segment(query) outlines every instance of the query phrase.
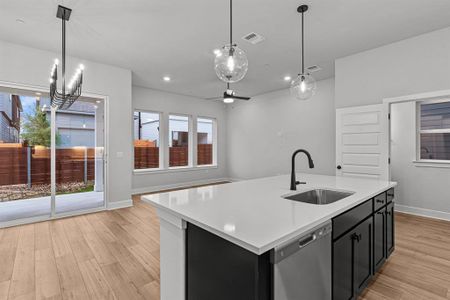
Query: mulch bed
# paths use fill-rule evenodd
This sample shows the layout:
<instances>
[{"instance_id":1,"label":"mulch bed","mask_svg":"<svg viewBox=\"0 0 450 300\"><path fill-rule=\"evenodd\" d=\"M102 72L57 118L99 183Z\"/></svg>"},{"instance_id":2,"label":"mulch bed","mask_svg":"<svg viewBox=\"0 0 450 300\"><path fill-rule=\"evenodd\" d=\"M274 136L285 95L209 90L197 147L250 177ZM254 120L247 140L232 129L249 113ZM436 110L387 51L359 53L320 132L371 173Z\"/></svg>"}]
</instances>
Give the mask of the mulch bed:
<instances>
[{"instance_id":1,"label":"mulch bed","mask_svg":"<svg viewBox=\"0 0 450 300\"><path fill-rule=\"evenodd\" d=\"M26 184L21 184L19 185L10 185L0 186L0 202L19 200L39 197L50 196L51 194L51 188L50 184L39 185L35 185L30 188L28 188ZM93 182L89 182L86 184L82 182L73 182L69 183L57 184L56 189L58 194L63 194L74 193L84 191L88 188L93 185Z\"/></svg>"}]
</instances>

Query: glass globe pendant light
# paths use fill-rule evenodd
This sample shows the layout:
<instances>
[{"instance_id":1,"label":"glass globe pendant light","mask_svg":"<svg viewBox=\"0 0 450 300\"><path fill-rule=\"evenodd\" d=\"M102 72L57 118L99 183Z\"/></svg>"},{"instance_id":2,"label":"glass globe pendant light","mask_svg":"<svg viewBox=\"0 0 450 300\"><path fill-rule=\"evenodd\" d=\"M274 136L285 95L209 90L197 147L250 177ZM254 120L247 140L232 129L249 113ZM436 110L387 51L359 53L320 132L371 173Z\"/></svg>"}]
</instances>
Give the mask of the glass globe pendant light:
<instances>
[{"instance_id":1,"label":"glass globe pendant light","mask_svg":"<svg viewBox=\"0 0 450 300\"><path fill-rule=\"evenodd\" d=\"M230 43L225 45L215 53L215 71L219 79L227 83L234 83L239 81L244 78L248 70L248 60L245 52L234 44L232 38L232 0L230 0Z\"/></svg>"},{"instance_id":2,"label":"glass globe pendant light","mask_svg":"<svg viewBox=\"0 0 450 300\"><path fill-rule=\"evenodd\" d=\"M308 9L308 5L302 5L297 8L297 12L301 13L301 21L302 25L301 38L301 72L291 83L290 91L293 96L300 100L306 100L312 97L316 90L316 81L309 73L305 73L304 60L304 14Z\"/></svg>"}]
</instances>

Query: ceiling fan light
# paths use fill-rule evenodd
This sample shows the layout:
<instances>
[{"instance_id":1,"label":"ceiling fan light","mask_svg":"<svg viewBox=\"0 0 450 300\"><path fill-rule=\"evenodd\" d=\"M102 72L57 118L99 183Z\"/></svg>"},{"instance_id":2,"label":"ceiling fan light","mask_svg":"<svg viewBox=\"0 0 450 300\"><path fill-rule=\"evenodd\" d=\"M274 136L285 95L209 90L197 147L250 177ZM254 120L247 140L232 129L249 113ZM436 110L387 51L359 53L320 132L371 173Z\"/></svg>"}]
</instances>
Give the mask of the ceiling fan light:
<instances>
[{"instance_id":1,"label":"ceiling fan light","mask_svg":"<svg viewBox=\"0 0 450 300\"><path fill-rule=\"evenodd\" d=\"M234 98L228 97L227 97L223 99L223 102L227 104L235 103L234 102Z\"/></svg>"},{"instance_id":2,"label":"ceiling fan light","mask_svg":"<svg viewBox=\"0 0 450 300\"><path fill-rule=\"evenodd\" d=\"M220 53L216 54L215 59L215 71L220 80L229 83L234 83L239 81L244 78L248 70L248 60L246 55L244 51L236 46L232 46L228 44L220 49Z\"/></svg>"},{"instance_id":3,"label":"ceiling fan light","mask_svg":"<svg viewBox=\"0 0 450 300\"><path fill-rule=\"evenodd\" d=\"M311 75L307 74L299 74L291 83L290 91L293 96L300 100L305 100L309 99L315 94L316 88L316 81Z\"/></svg>"}]
</instances>

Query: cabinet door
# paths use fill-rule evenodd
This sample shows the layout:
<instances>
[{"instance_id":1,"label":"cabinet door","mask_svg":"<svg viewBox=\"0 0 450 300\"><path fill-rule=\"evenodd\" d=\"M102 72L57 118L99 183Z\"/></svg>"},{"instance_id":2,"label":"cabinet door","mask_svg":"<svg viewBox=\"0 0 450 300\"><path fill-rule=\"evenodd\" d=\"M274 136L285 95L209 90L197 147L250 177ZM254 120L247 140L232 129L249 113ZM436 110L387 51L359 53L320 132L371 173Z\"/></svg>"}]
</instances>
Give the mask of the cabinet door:
<instances>
[{"instance_id":1,"label":"cabinet door","mask_svg":"<svg viewBox=\"0 0 450 300\"><path fill-rule=\"evenodd\" d=\"M387 206L386 211L386 257L390 257L388 256L393 252L395 244L394 237L394 201Z\"/></svg>"},{"instance_id":2,"label":"cabinet door","mask_svg":"<svg viewBox=\"0 0 450 300\"><path fill-rule=\"evenodd\" d=\"M374 222L373 226L374 228L374 256L373 254L374 272L375 272L382 266L385 260L386 254L385 256L386 246L386 209L384 208L374 214L373 220Z\"/></svg>"},{"instance_id":3,"label":"cabinet door","mask_svg":"<svg viewBox=\"0 0 450 300\"><path fill-rule=\"evenodd\" d=\"M355 266L355 275L354 282L356 290L356 294L359 294L367 285L372 275L372 266L373 258L372 254L373 240L373 218L369 218L355 228L356 240L354 264Z\"/></svg>"},{"instance_id":4,"label":"cabinet door","mask_svg":"<svg viewBox=\"0 0 450 300\"><path fill-rule=\"evenodd\" d=\"M354 230L349 232L341 237L333 243L333 296L333 300L348 300L357 298L356 297L353 277L354 267L355 244L356 243Z\"/></svg>"}]
</instances>

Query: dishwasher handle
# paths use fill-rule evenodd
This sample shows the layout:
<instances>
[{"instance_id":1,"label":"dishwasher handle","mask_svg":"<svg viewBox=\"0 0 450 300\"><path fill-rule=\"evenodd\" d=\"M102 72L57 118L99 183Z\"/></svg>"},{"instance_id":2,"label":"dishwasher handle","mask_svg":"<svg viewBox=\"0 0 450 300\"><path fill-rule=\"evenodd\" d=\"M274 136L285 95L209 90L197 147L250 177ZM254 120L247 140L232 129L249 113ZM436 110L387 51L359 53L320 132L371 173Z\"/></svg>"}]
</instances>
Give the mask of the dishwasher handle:
<instances>
[{"instance_id":1,"label":"dishwasher handle","mask_svg":"<svg viewBox=\"0 0 450 300\"><path fill-rule=\"evenodd\" d=\"M300 249L315 241L317 239L317 235L314 233L302 239L298 242L298 245Z\"/></svg>"},{"instance_id":2,"label":"dishwasher handle","mask_svg":"<svg viewBox=\"0 0 450 300\"><path fill-rule=\"evenodd\" d=\"M292 255L311 244L320 239L331 234L332 229L331 222L326 225L312 230L307 233L307 234L300 237L294 239L287 243L282 246L276 248L272 251L271 258L271 262L274 264L278 263L288 257Z\"/></svg>"}]
</instances>

